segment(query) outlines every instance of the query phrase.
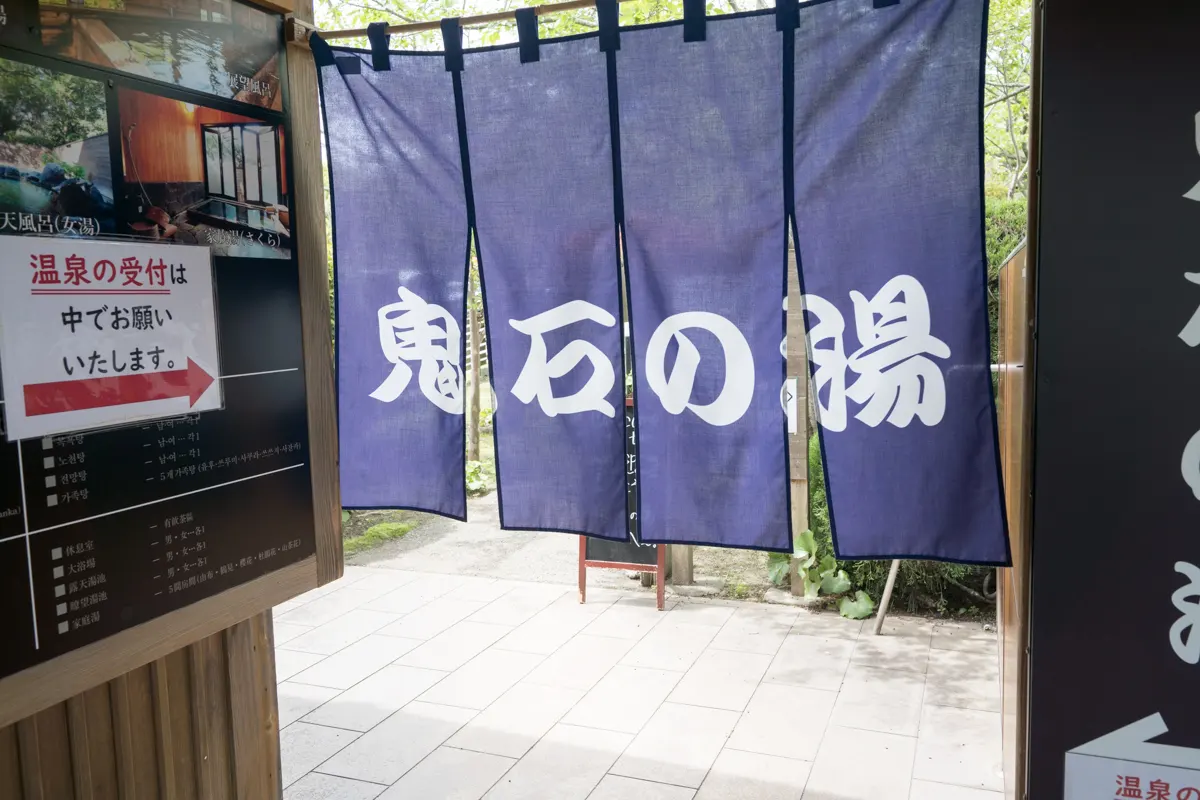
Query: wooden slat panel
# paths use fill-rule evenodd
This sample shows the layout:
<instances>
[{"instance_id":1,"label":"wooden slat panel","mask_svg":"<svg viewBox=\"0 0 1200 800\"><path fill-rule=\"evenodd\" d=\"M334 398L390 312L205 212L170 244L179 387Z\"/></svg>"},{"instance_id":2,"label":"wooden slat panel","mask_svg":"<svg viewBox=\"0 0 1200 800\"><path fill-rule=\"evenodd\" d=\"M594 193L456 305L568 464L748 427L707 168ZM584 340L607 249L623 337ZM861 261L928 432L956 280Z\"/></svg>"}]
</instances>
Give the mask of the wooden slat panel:
<instances>
[{"instance_id":1,"label":"wooden slat panel","mask_svg":"<svg viewBox=\"0 0 1200 800\"><path fill-rule=\"evenodd\" d=\"M163 796L172 800L194 800L196 779L193 758L190 674L187 652L185 648L152 663L151 670L154 693L156 732L158 737L159 785Z\"/></svg>"},{"instance_id":2,"label":"wooden slat panel","mask_svg":"<svg viewBox=\"0 0 1200 800\"><path fill-rule=\"evenodd\" d=\"M121 676L110 683L118 781L122 800L159 800L157 748L150 671L150 667L146 666Z\"/></svg>"},{"instance_id":3,"label":"wooden slat panel","mask_svg":"<svg viewBox=\"0 0 1200 800\"><path fill-rule=\"evenodd\" d=\"M233 729L233 739L237 796L241 800L254 800L281 796L281 780L278 741L278 718L270 612L265 612L227 629L226 634Z\"/></svg>"},{"instance_id":4,"label":"wooden slat panel","mask_svg":"<svg viewBox=\"0 0 1200 800\"><path fill-rule=\"evenodd\" d=\"M232 745L232 719L229 702L229 683L224 636L219 634L200 641L188 648L191 668L196 777L197 794L204 800L228 800L234 796Z\"/></svg>"},{"instance_id":5,"label":"wooden slat panel","mask_svg":"<svg viewBox=\"0 0 1200 800\"><path fill-rule=\"evenodd\" d=\"M66 705L62 703L51 707L22 721L17 725L25 800L75 800L71 767L71 754Z\"/></svg>"},{"instance_id":6,"label":"wooden slat panel","mask_svg":"<svg viewBox=\"0 0 1200 800\"><path fill-rule=\"evenodd\" d=\"M105 684L67 700L67 706L73 776L76 795L79 800L115 800L119 797L117 784L114 736L109 687Z\"/></svg>"},{"instance_id":7,"label":"wooden slat panel","mask_svg":"<svg viewBox=\"0 0 1200 800\"><path fill-rule=\"evenodd\" d=\"M7 798L19 798L22 793L20 755L17 731L16 725L0 728L0 797Z\"/></svg>"}]
</instances>

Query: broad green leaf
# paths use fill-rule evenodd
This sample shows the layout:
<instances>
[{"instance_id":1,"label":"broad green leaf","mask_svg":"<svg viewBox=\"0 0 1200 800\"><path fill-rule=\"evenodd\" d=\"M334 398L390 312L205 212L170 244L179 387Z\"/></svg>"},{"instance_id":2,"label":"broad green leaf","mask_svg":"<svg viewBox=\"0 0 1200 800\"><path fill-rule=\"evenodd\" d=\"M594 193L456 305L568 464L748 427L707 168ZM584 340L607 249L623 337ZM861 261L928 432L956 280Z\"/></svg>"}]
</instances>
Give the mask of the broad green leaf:
<instances>
[{"instance_id":1,"label":"broad green leaf","mask_svg":"<svg viewBox=\"0 0 1200 800\"><path fill-rule=\"evenodd\" d=\"M806 574L804 592L804 597L810 599L818 597L821 587L821 578L819 574L816 570L809 570Z\"/></svg>"},{"instance_id":2,"label":"broad green leaf","mask_svg":"<svg viewBox=\"0 0 1200 800\"><path fill-rule=\"evenodd\" d=\"M815 558L817 551L817 547L812 530L806 530L795 536L794 550L797 557L805 557L810 556Z\"/></svg>"},{"instance_id":3,"label":"broad green leaf","mask_svg":"<svg viewBox=\"0 0 1200 800\"><path fill-rule=\"evenodd\" d=\"M772 584L776 586L781 586L787 581L790 565L790 558L787 554L775 553L770 553L768 557L768 576Z\"/></svg>"},{"instance_id":4,"label":"broad green leaf","mask_svg":"<svg viewBox=\"0 0 1200 800\"><path fill-rule=\"evenodd\" d=\"M837 563L835 558L832 554L827 554L821 558L819 570L822 577L823 578L833 574L837 568Z\"/></svg>"},{"instance_id":5,"label":"broad green leaf","mask_svg":"<svg viewBox=\"0 0 1200 800\"><path fill-rule=\"evenodd\" d=\"M852 619L864 619L870 616L874 610L875 604L867 593L862 590L858 590L853 597L843 597L839 602L839 612L842 616Z\"/></svg>"},{"instance_id":6,"label":"broad green leaf","mask_svg":"<svg viewBox=\"0 0 1200 800\"><path fill-rule=\"evenodd\" d=\"M851 582L847 574L844 570L838 570L835 574L824 575L821 584L821 591L827 594L841 594L847 592L851 587Z\"/></svg>"},{"instance_id":7,"label":"broad green leaf","mask_svg":"<svg viewBox=\"0 0 1200 800\"><path fill-rule=\"evenodd\" d=\"M343 509L341 512L341 520L343 524L349 521L351 517L351 512Z\"/></svg>"}]
</instances>

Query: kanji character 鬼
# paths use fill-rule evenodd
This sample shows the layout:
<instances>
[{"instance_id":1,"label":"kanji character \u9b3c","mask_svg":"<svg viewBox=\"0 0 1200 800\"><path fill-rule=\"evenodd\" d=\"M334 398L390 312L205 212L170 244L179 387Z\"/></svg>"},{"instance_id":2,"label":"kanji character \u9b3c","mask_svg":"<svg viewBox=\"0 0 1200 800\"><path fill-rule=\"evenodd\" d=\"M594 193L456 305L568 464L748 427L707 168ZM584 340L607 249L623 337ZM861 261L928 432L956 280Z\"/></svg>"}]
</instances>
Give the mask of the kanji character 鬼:
<instances>
[{"instance_id":1,"label":"kanji character \u9b3c","mask_svg":"<svg viewBox=\"0 0 1200 800\"><path fill-rule=\"evenodd\" d=\"M616 323L615 317L606 310L586 301L574 300L523 320L509 320L509 326L530 337L529 354L512 388L512 393L525 405L536 399L540 408L548 416L596 411L615 418L615 407L607 398L615 384L615 371L610 359L595 345L581 339L570 340L553 358L549 359L544 334L578 322L591 321L612 328ZM561 378L576 368L585 359L591 363L592 373L585 385L577 391L564 397L555 397L551 383L552 379Z\"/></svg>"},{"instance_id":2,"label":"kanji character \u9b3c","mask_svg":"<svg viewBox=\"0 0 1200 800\"><path fill-rule=\"evenodd\" d=\"M646 382L669 414L677 415L688 409L712 426L726 426L739 420L749 408L753 397L755 368L749 344L739 329L726 318L712 312L692 311L675 314L666 318L652 334L646 352ZM691 402L697 369L701 360L699 351L683 331L694 328L705 330L716 337L721 346L724 360L724 383L718 395L710 403L699 405ZM677 353L670 375L666 375L666 361L668 345L672 340L676 343Z\"/></svg>"},{"instance_id":3,"label":"kanji character \u9b3c","mask_svg":"<svg viewBox=\"0 0 1200 800\"><path fill-rule=\"evenodd\" d=\"M36 285L59 284L60 279L54 254L36 254L31 256L31 268L35 271L31 282Z\"/></svg>"},{"instance_id":4,"label":"kanji character \u9b3c","mask_svg":"<svg viewBox=\"0 0 1200 800\"><path fill-rule=\"evenodd\" d=\"M447 413L463 414L461 355L461 332L458 324L445 308L427 302L405 287L398 287L399 301L382 307L378 310L379 339L385 357L393 366L391 372L369 396L382 402L391 402L398 398L407 386L413 371L405 362L416 361L420 363L418 379L421 391L430 402Z\"/></svg>"},{"instance_id":5,"label":"kanji character \u9b3c","mask_svg":"<svg viewBox=\"0 0 1200 800\"><path fill-rule=\"evenodd\" d=\"M847 358L840 338L845 326L838 308L814 295L805 295L806 310L818 319L810 332L817 372L818 397L825 384L831 385L827 405L819 402L819 420L823 427L835 431L845 430L845 399L862 405L855 418L873 428L886 421L897 427L907 427L915 417L928 426L937 425L944 417L946 399L944 378L939 367L928 356L945 359L951 355L948 345L930 334L931 322L927 296L919 280L906 274L891 278L870 300L857 291L850 291L860 348ZM858 375L857 379L843 390L846 368ZM819 343L837 336L835 346L820 352Z\"/></svg>"},{"instance_id":6,"label":"kanji character \u9b3c","mask_svg":"<svg viewBox=\"0 0 1200 800\"><path fill-rule=\"evenodd\" d=\"M91 282L87 275L87 271L85 259L75 254L73 254L65 259L65 283L77 286Z\"/></svg>"},{"instance_id":7,"label":"kanji character \u9b3c","mask_svg":"<svg viewBox=\"0 0 1200 800\"><path fill-rule=\"evenodd\" d=\"M75 333L75 327L82 323L82 312L76 310L73 306L69 306L69 311L61 313L62 325L70 327L71 333Z\"/></svg>"}]
</instances>

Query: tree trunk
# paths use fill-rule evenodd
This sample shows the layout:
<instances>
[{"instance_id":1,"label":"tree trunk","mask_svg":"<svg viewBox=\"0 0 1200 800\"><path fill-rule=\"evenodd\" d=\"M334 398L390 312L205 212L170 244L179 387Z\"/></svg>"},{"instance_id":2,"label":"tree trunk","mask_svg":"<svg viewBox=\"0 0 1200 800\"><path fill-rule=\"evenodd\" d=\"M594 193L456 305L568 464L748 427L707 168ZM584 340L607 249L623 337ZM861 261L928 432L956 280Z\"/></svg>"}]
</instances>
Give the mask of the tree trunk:
<instances>
[{"instance_id":1,"label":"tree trunk","mask_svg":"<svg viewBox=\"0 0 1200 800\"><path fill-rule=\"evenodd\" d=\"M468 308L469 353L470 373L468 382L467 407L467 461L480 461L480 341L478 311Z\"/></svg>"}]
</instances>

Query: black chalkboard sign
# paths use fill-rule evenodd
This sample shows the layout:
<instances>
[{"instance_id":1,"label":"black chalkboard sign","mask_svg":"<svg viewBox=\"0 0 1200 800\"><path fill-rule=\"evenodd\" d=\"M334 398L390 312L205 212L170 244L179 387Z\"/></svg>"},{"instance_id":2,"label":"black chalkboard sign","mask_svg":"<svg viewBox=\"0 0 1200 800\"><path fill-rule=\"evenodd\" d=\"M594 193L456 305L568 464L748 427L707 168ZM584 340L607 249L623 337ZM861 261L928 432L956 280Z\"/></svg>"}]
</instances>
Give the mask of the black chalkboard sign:
<instances>
[{"instance_id":1,"label":"black chalkboard sign","mask_svg":"<svg viewBox=\"0 0 1200 800\"><path fill-rule=\"evenodd\" d=\"M637 489L636 432L634 412L632 408L626 406L625 413L627 441L626 474L627 509L627 529L630 537L624 542L620 542L592 537L586 537L586 560L591 561L599 561L634 564L655 565L657 561L657 546L650 544L640 544L640 530L638 522Z\"/></svg>"}]
</instances>

